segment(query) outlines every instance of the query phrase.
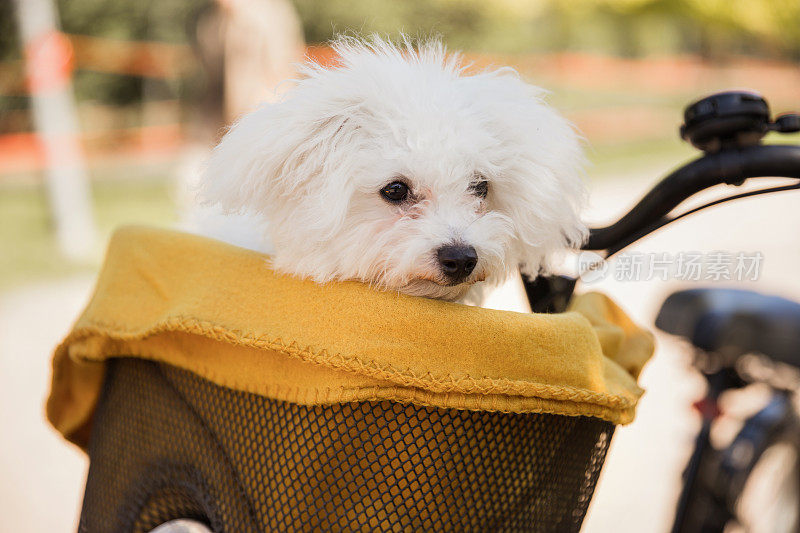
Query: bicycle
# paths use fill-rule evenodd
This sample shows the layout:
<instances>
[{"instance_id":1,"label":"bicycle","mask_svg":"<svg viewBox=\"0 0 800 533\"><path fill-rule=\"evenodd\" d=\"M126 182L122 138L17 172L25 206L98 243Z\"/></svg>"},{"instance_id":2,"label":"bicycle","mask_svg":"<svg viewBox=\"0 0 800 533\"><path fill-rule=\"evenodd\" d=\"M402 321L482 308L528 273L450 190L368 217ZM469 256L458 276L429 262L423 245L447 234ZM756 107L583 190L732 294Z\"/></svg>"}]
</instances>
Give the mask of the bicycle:
<instances>
[{"instance_id":1,"label":"bicycle","mask_svg":"<svg viewBox=\"0 0 800 533\"><path fill-rule=\"evenodd\" d=\"M776 507L779 515L766 531L799 531L800 527L800 417L793 401L800 384L800 303L741 290L727 289L695 289L675 292L662 305L655 327L688 340L696 348L693 366L707 380L707 393L694 405L703 420L690 461L686 467L672 531L676 533L723 531L726 527L751 526L740 517L749 482L764 464L775 459L775 450L783 450L792 462L783 479L794 484L783 492L795 497L791 502L782 502ZM785 114L771 120L768 102L755 92L735 91L713 94L686 107L680 136L705 154L676 170L651 189L636 206L611 226L593 229L583 249L601 253L604 261L657 229L709 207L748 196L800 189L800 182L727 196L676 215L672 214L684 201L699 192L716 185L741 186L746 180L764 176L800 179L800 146L760 144L768 131L784 133L800 131L800 114ZM711 443L711 431L721 415L719 400L722 393L758 383L768 385L771 397L766 406L744 421L741 429L728 445L716 449ZM531 309L536 312L559 312L566 309L578 279L566 276L552 276L524 282ZM765 521L762 508L759 523Z\"/></svg>"},{"instance_id":2,"label":"bicycle","mask_svg":"<svg viewBox=\"0 0 800 533\"><path fill-rule=\"evenodd\" d=\"M49 421L67 438L87 450L90 459L80 528L95 531L148 530L176 519L195 519L212 530L261 531L266 529L579 531L616 425L631 420L639 392L634 375L607 359L592 324L574 318L505 315L469 307L455 309L476 317L450 316L428 300L402 300L350 284L327 290L265 273L262 261L251 254L211 240L153 228L127 228L115 234L92 302L54 355L54 380L48 404ZM671 214L686 198L710 186L766 175L800 179L800 146L763 146L758 143L767 130L800 131L800 115L789 115L770 121L767 102L747 92L711 96L712 114L688 113L683 135L708 153L668 176L615 225L593 230L585 248L611 256L641 237L698 209ZM434 374L424 344L415 345L399 372L390 356L406 358L406 351L379 344L400 326L407 330L429 323L430 339L444 321L447 334L437 343L451 354L475 353L486 357L517 350L535 370L540 360L577 363L568 379L519 380L517 368L475 388L474 370L462 374L467 364L483 372L483 362L443 356L443 370ZM711 457L728 457L714 449L701 431L696 458L687 470L684 501L678 516L694 517L711 506L695 504L702 495L727 513L695 530L713 531L735 518L726 498L737 493L723 483L707 485L706 471L719 472ZM533 311L564 311L577 281L567 277L542 277L526 286ZM300 379L274 382L283 390L320 392L300 385L312 371L321 385L347 376L355 386L337 386L352 396L308 404L293 396L270 396L263 386L290 374ZM790 391L782 404L753 420L744 436L762 436L766 445L779 441L762 427L788 429L780 435L795 435ZM497 334L483 346L458 346L459 337L474 333L471 325L488 317ZM351 334L358 358L353 357L345 341L331 344L338 352L297 348L330 345L327 337L355 322L366 326ZM531 339L531 325L546 333L565 332L581 342L572 344L555 335L549 357L527 357L545 345ZM591 372L604 384L598 361L620 371L612 376L622 394L610 394L580 380ZM197 268L198 256L215 265L223 257L244 269L239 277L219 271L204 285L208 273ZM340 296L355 290L371 316L386 315L394 320L370 322ZM242 300L220 320L220 295L242 295L249 291L262 297ZM642 365L653 349L648 335L636 327L637 358ZM797 184L729 196L704 206L755 194L800 188ZM741 454L731 453L734 474L749 479L748 461L735 462ZM271 364L299 365L302 371L272 370ZM250 323L272 308L275 321ZM424 395L425 402L415 403L397 392ZM469 398L472 405L433 401ZM511 339L515 344L506 350L496 339ZM376 348L364 354L365 335ZM531 403L513 411L513 400ZM327 312L307 313L312 303ZM174 287L175 295L170 299L162 287ZM608 309L604 298L593 308ZM715 419L709 409L708 430Z\"/></svg>"}]
</instances>

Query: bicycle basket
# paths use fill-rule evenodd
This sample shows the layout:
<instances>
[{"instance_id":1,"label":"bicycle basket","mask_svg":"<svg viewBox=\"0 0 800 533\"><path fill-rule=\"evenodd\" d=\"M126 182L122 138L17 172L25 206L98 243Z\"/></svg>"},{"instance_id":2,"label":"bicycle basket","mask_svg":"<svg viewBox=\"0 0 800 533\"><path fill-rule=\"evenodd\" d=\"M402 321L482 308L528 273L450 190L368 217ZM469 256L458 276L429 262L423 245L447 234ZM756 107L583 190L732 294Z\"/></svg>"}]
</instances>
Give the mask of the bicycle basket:
<instances>
[{"instance_id":1,"label":"bicycle basket","mask_svg":"<svg viewBox=\"0 0 800 533\"><path fill-rule=\"evenodd\" d=\"M652 351L652 339L601 294L578 296L571 312L551 316L502 312L375 291L356 283L318 285L271 272L261 254L191 235L131 227L114 235L92 301L54 356L48 419L65 437L88 451L90 466L80 523L81 531L147 531L172 518L195 518L217 531L377 530L578 531L589 503L615 424L631 422L640 392L635 379Z\"/></svg>"}]
</instances>

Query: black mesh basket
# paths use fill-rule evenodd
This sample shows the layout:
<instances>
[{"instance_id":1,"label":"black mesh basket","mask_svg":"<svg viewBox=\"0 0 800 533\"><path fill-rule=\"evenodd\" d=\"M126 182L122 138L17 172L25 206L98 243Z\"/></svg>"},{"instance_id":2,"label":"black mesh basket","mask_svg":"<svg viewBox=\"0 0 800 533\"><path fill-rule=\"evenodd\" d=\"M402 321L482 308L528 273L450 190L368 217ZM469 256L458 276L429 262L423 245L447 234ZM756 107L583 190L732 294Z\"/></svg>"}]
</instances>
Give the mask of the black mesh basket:
<instances>
[{"instance_id":1,"label":"black mesh basket","mask_svg":"<svg viewBox=\"0 0 800 533\"><path fill-rule=\"evenodd\" d=\"M218 386L192 373L168 365L132 358L120 358L109 362L100 403L94 415L89 450L91 462L80 522L80 532L144 532L172 519L191 518L206 523L212 530L231 532L290 531L578 531L588 507L614 428L613 424L591 417L441 409L391 401L344 403L320 406L304 406Z\"/></svg>"},{"instance_id":2,"label":"black mesh basket","mask_svg":"<svg viewBox=\"0 0 800 533\"><path fill-rule=\"evenodd\" d=\"M634 324L609 298L597 293L574 296L569 314L531 314L504 312L379 291L358 283L319 284L270 271L266 256L200 237L149 228L126 228L114 234L91 302L53 355L52 387L47 404L47 418L65 438L89 452L90 465L79 529L88 532L144 532L177 518L195 519L217 532L332 531L578 531L585 516L615 425L632 422L641 390L635 380L653 350L652 336Z\"/></svg>"}]
</instances>

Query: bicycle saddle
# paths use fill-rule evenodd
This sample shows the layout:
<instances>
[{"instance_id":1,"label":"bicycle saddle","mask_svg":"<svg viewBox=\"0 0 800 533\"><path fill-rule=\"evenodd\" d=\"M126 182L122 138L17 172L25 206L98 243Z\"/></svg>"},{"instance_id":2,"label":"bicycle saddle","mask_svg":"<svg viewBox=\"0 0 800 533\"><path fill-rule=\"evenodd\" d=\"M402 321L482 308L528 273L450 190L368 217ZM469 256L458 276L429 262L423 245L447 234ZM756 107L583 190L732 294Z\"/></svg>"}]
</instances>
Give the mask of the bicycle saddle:
<instances>
[{"instance_id":1,"label":"bicycle saddle","mask_svg":"<svg viewBox=\"0 0 800 533\"><path fill-rule=\"evenodd\" d=\"M687 338L696 347L706 351L728 351L738 356L747 353L760 353L774 360L800 368L800 304L777 296L769 296L749 291L736 289L703 288L679 291L672 294L663 303L656 320L656 326L665 332Z\"/></svg>"}]
</instances>

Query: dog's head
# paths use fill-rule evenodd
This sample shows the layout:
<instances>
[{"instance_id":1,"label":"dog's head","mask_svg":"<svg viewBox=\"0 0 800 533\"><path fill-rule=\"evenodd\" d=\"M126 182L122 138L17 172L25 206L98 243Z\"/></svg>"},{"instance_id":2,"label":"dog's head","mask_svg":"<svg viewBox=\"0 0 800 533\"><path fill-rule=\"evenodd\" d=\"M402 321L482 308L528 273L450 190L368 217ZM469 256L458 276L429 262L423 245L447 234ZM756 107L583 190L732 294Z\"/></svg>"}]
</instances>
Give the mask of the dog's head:
<instances>
[{"instance_id":1,"label":"dog's head","mask_svg":"<svg viewBox=\"0 0 800 533\"><path fill-rule=\"evenodd\" d=\"M499 282L521 265L526 274L537 276L550 252L579 244L586 235L577 213L583 198L580 142L569 124L542 101L542 91L522 81L511 68L471 74L438 43L398 47L376 38L366 43L344 38L333 45L340 58L338 65L328 68L311 63L302 66L302 77L281 102L263 107L239 119L214 151L203 184L205 197L232 211L247 211L266 218L274 251L274 264L279 270L319 281L355 279L411 294L448 299L460 298L475 281Z\"/></svg>"}]
</instances>

